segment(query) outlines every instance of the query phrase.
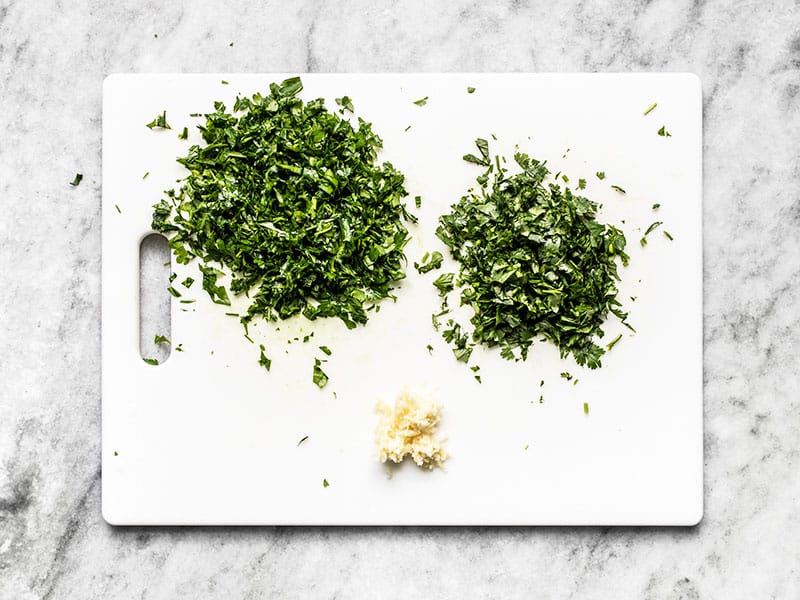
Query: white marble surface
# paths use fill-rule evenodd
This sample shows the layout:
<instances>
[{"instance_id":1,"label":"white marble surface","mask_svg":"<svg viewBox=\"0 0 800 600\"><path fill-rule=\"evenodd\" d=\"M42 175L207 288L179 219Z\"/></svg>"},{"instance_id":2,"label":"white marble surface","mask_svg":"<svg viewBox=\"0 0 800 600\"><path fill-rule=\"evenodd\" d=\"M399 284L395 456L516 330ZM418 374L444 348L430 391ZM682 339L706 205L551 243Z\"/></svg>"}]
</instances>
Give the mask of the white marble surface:
<instances>
[{"instance_id":1,"label":"white marble surface","mask_svg":"<svg viewBox=\"0 0 800 600\"><path fill-rule=\"evenodd\" d=\"M422 597L683 598L797 598L800 594L799 365L795 340L800 331L798 299L800 200L800 6L791 2L539 2L397 2L380 9L367 2L74 2L6 0L0 6L0 241L0 324L0 598L217 598L400 597L416 592ZM223 529L115 529L102 522L99 509L99 330L101 81L107 73L151 71L404 71L694 71L702 77L705 100L705 310L706 509L704 522L692 529ZM86 176L78 189L67 185L77 170Z\"/></svg>"}]
</instances>

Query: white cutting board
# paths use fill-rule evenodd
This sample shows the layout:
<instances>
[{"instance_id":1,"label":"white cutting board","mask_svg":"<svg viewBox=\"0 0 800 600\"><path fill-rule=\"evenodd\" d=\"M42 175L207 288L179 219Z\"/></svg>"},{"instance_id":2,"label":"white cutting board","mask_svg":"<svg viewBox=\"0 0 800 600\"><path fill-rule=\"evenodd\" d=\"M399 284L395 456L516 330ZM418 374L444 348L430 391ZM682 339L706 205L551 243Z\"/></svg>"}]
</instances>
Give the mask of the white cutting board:
<instances>
[{"instance_id":1,"label":"white cutting board","mask_svg":"<svg viewBox=\"0 0 800 600\"><path fill-rule=\"evenodd\" d=\"M702 137L701 92L697 77L687 74L580 75L536 74L303 74L303 99L350 97L358 115L371 122L386 144L382 155L406 175L410 207L416 194L424 199L406 253L412 263L427 250L444 249L434 234L437 217L470 188L482 170L461 160L477 136L491 139L491 149L511 157L515 145L568 175L572 186L585 177L587 196L603 204L601 220L618 225L627 233L632 264L621 270L621 294L636 335L611 320L605 342L622 332L623 338L595 372L579 368L546 343L536 344L527 363L504 362L495 351L475 350L472 362L480 364L483 383L478 384L430 325L439 300L431 283L438 271L420 277L411 266L396 303L384 302L366 326L349 332L336 320L292 322L252 328L274 362L270 374L257 365L258 349L244 339L240 325L201 291L197 266L172 265L180 282L188 273L199 281L183 298L197 298L195 305L172 304L172 340L186 348L157 367L144 364L138 350L138 261L140 240L150 232L151 207L184 171L174 160L201 139L188 113L211 111L214 99L232 106L236 94L266 93L269 83L295 74L113 75L105 80L103 110L103 286L102 290L103 516L112 524L518 524L691 525L702 517ZM451 456L444 470L425 472L405 463L389 479L373 448L376 400L391 401L404 386L426 390L444 407L441 429ZM321 391L312 382L312 364L321 343L334 350L325 368L331 382ZM644 249L638 244L642 230L658 219L675 238L671 243L657 229ZM143 125L165 109L172 131L149 130ZM307 344L285 341L314 331L314 338ZM580 379L576 386L558 377L565 370ZM176 139L184 125L190 127L189 142ZM426 95L430 100L422 108L411 103ZM659 107L648 116L641 114L654 101ZM624 197L610 188L612 183L628 190ZM673 137L655 134L663 124Z\"/></svg>"}]
</instances>

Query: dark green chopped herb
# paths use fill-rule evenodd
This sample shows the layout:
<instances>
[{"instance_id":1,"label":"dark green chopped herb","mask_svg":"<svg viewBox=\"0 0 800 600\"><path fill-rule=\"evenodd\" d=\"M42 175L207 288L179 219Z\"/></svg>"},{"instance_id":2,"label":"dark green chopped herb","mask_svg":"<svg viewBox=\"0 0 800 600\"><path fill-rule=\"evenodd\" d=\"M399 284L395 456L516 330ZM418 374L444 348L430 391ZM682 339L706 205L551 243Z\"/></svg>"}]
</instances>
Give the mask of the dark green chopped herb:
<instances>
[{"instance_id":1,"label":"dark green chopped herb","mask_svg":"<svg viewBox=\"0 0 800 600\"><path fill-rule=\"evenodd\" d=\"M188 139L188 127L184 127L181 133L179 135L178 133L178 138L184 140Z\"/></svg>"},{"instance_id":2,"label":"dark green chopped herb","mask_svg":"<svg viewBox=\"0 0 800 600\"><path fill-rule=\"evenodd\" d=\"M428 96L425 97L420 99L413 102L413 104L417 105L418 106L424 106L427 102L429 98Z\"/></svg>"},{"instance_id":3,"label":"dark green chopped herb","mask_svg":"<svg viewBox=\"0 0 800 600\"><path fill-rule=\"evenodd\" d=\"M142 176L142 180L146 180L150 173L148 171Z\"/></svg>"},{"instance_id":4,"label":"dark green chopped herb","mask_svg":"<svg viewBox=\"0 0 800 600\"><path fill-rule=\"evenodd\" d=\"M654 203L652 206L652 210L656 211L657 210L660 208L660 204L658 203Z\"/></svg>"},{"instance_id":5,"label":"dark green chopped herb","mask_svg":"<svg viewBox=\"0 0 800 600\"><path fill-rule=\"evenodd\" d=\"M258 364L264 368L269 372L271 367L271 360L265 354L265 347L262 343L260 346L259 344L260 354Z\"/></svg>"},{"instance_id":6,"label":"dark green chopped herb","mask_svg":"<svg viewBox=\"0 0 800 600\"><path fill-rule=\"evenodd\" d=\"M540 387L543 387L545 382L543 381L545 380L541 380L540 383Z\"/></svg>"},{"instance_id":7,"label":"dark green chopped herb","mask_svg":"<svg viewBox=\"0 0 800 600\"><path fill-rule=\"evenodd\" d=\"M480 366L478 365L474 365L469 368L474 372L476 372L480 370Z\"/></svg>"},{"instance_id":8,"label":"dark green chopped herb","mask_svg":"<svg viewBox=\"0 0 800 600\"><path fill-rule=\"evenodd\" d=\"M622 188L620 186L614 185L609 186L614 190L622 194L626 194L626 191Z\"/></svg>"},{"instance_id":9,"label":"dark green chopped herb","mask_svg":"<svg viewBox=\"0 0 800 600\"><path fill-rule=\"evenodd\" d=\"M665 126L663 126L658 130L657 134L660 136L665 137L672 137L670 133L666 131Z\"/></svg>"},{"instance_id":10,"label":"dark green chopped herb","mask_svg":"<svg viewBox=\"0 0 800 600\"><path fill-rule=\"evenodd\" d=\"M226 85L230 84L229 83L229 82L225 80L221 80L221 84Z\"/></svg>"},{"instance_id":11,"label":"dark green chopped herb","mask_svg":"<svg viewBox=\"0 0 800 600\"><path fill-rule=\"evenodd\" d=\"M113 457L114 455L115 457L119 455L118 451L114 451L113 453Z\"/></svg>"},{"instance_id":12,"label":"dark green chopped herb","mask_svg":"<svg viewBox=\"0 0 800 600\"><path fill-rule=\"evenodd\" d=\"M179 352L183 352L184 351L182 342L181 344L180 342L175 348L175 350Z\"/></svg>"},{"instance_id":13,"label":"dark green chopped herb","mask_svg":"<svg viewBox=\"0 0 800 600\"><path fill-rule=\"evenodd\" d=\"M165 336L158 334L157 333L154 337L154 344L166 344L170 345L171 343L169 339Z\"/></svg>"},{"instance_id":14,"label":"dark green chopped herb","mask_svg":"<svg viewBox=\"0 0 800 600\"><path fill-rule=\"evenodd\" d=\"M173 273L170 274L169 278L169 282L172 283L177 278L177 274L173 272Z\"/></svg>"},{"instance_id":15,"label":"dark green chopped herb","mask_svg":"<svg viewBox=\"0 0 800 600\"><path fill-rule=\"evenodd\" d=\"M228 316L239 318L240 318L240 315L238 313L230 312L226 312L225 315Z\"/></svg>"},{"instance_id":16,"label":"dark green chopped herb","mask_svg":"<svg viewBox=\"0 0 800 600\"><path fill-rule=\"evenodd\" d=\"M447 328L442 331L442 335L445 341L453 345L453 353L457 361L461 362L468 363L470 357L475 344L470 342L468 334L462 332L460 325L451 319L448 321Z\"/></svg>"},{"instance_id":17,"label":"dark green chopped herb","mask_svg":"<svg viewBox=\"0 0 800 600\"><path fill-rule=\"evenodd\" d=\"M323 487L325 488L329 487L330 484L329 483L327 480L328 479L323 479Z\"/></svg>"},{"instance_id":18,"label":"dark green chopped herb","mask_svg":"<svg viewBox=\"0 0 800 600\"><path fill-rule=\"evenodd\" d=\"M527 444L524 446L524 450L528 450L529 446L529 444Z\"/></svg>"},{"instance_id":19,"label":"dark green chopped herb","mask_svg":"<svg viewBox=\"0 0 800 600\"><path fill-rule=\"evenodd\" d=\"M426 347L430 355L433 351L433 346L429 344Z\"/></svg>"},{"instance_id":20,"label":"dark green chopped herb","mask_svg":"<svg viewBox=\"0 0 800 600\"><path fill-rule=\"evenodd\" d=\"M406 132L410 130L411 129L411 125L408 125L404 130L404 132Z\"/></svg>"},{"instance_id":21,"label":"dark green chopped herb","mask_svg":"<svg viewBox=\"0 0 800 600\"><path fill-rule=\"evenodd\" d=\"M589 407L588 403L584 402L583 405L583 410L584 414L588 415L589 413Z\"/></svg>"},{"instance_id":22,"label":"dark green chopped herb","mask_svg":"<svg viewBox=\"0 0 800 600\"><path fill-rule=\"evenodd\" d=\"M665 230L664 229L663 234L671 241L675 240L674 239L672 235L668 232Z\"/></svg>"},{"instance_id":23,"label":"dark green chopped herb","mask_svg":"<svg viewBox=\"0 0 800 600\"><path fill-rule=\"evenodd\" d=\"M114 205L118 213L121 214L122 211L121 211L120 207L116 204Z\"/></svg>"},{"instance_id":24,"label":"dark green chopped herb","mask_svg":"<svg viewBox=\"0 0 800 600\"><path fill-rule=\"evenodd\" d=\"M443 273L432 283L439 291L439 296L445 296L446 294L454 289L454 273Z\"/></svg>"},{"instance_id":25,"label":"dark green chopped herb","mask_svg":"<svg viewBox=\"0 0 800 600\"><path fill-rule=\"evenodd\" d=\"M76 187L80 184L83 178L83 174L77 172L73 180L70 184L71 186Z\"/></svg>"},{"instance_id":26,"label":"dark green chopped herb","mask_svg":"<svg viewBox=\"0 0 800 600\"><path fill-rule=\"evenodd\" d=\"M192 277L188 276L182 281L182 285L186 288L191 288L195 280Z\"/></svg>"},{"instance_id":27,"label":"dark green chopped herb","mask_svg":"<svg viewBox=\"0 0 800 600\"><path fill-rule=\"evenodd\" d=\"M155 366L159 365L159 361L157 359L153 358L143 358L142 360L149 365L151 365Z\"/></svg>"},{"instance_id":28,"label":"dark green chopped herb","mask_svg":"<svg viewBox=\"0 0 800 600\"><path fill-rule=\"evenodd\" d=\"M299 77L270 85L270 94L236 98L232 114L218 101L200 131L204 145L191 145L187 155L177 161L190 171L179 190L167 191L167 197L154 207L153 228L168 235L176 260L183 265L198 257L202 264L203 287L217 304L230 304L227 288L216 283L221 273L207 264L220 263L233 276L228 289L235 295L245 294L251 299L245 318L285 319L301 313L309 319L337 316L350 328L367 322L366 307L392 295L392 289L405 275L404 248L410 236L402 220L413 220L403 204L404 178L390 163L376 164L382 142L368 123L359 118L357 128L326 108L322 99L305 102L295 96L303 87Z\"/></svg>"},{"instance_id":29,"label":"dark green chopped herb","mask_svg":"<svg viewBox=\"0 0 800 600\"><path fill-rule=\"evenodd\" d=\"M442 266L443 256L440 252L436 251L424 254L420 263L414 262L413 266L420 274L424 274L432 270L440 268Z\"/></svg>"},{"instance_id":30,"label":"dark green chopped herb","mask_svg":"<svg viewBox=\"0 0 800 600\"><path fill-rule=\"evenodd\" d=\"M622 336L622 334L618 334L612 341L608 343L606 347L609 351L621 340Z\"/></svg>"},{"instance_id":31,"label":"dark green chopped herb","mask_svg":"<svg viewBox=\"0 0 800 600\"><path fill-rule=\"evenodd\" d=\"M421 196L415 196L414 198L415 206L418 210L421 206L422 202Z\"/></svg>"},{"instance_id":32,"label":"dark green chopped herb","mask_svg":"<svg viewBox=\"0 0 800 600\"><path fill-rule=\"evenodd\" d=\"M570 373L565 371L560 373L560 376L568 381L572 380L574 378L573 377Z\"/></svg>"},{"instance_id":33,"label":"dark green chopped herb","mask_svg":"<svg viewBox=\"0 0 800 600\"><path fill-rule=\"evenodd\" d=\"M643 115L646 116L651 112L657 107L657 103L655 102L644 111Z\"/></svg>"},{"instance_id":34,"label":"dark green chopped herb","mask_svg":"<svg viewBox=\"0 0 800 600\"><path fill-rule=\"evenodd\" d=\"M171 286L170 285L167 289L167 290L172 296L177 297L181 297L181 293Z\"/></svg>"},{"instance_id":35,"label":"dark green chopped herb","mask_svg":"<svg viewBox=\"0 0 800 600\"><path fill-rule=\"evenodd\" d=\"M584 190L586 187L586 183L587 185L586 179L580 178L578 182L578 189L580 190Z\"/></svg>"},{"instance_id":36,"label":"dark green chopped herb","mask_svg":"<svg viewBox=\"0 0 800 600\"><path fill-rule=\"evenodd\" d=\"M232 47L234 46L234 42L231 42L230 41L229 46Z\"/></svg>"},{"instance_id":37,"label":"dark green chopped herb","mask_svg":"<svg viewBox=\"0 0 800 600\"><path fill-rule=\"evenodd\" d=\"M539 399L539 403L542 404L544 403L544 400L543 395L540 395Z\"/></svg>"},{"instance_id":38,"label":"dark green chopped herb","mask_svg":"<svg viewBox=\"0 0 800 600\"><path fill-rule=\"evenodd\" d=\"M596 177L600 180L604 180L606 176L604 172L600 171L598 172L596 172Z\"/></svg>"},{"instance_id":39,"label":"dark green chopped herb","mask_svg":"<svg viewBox=\"0 0 800 600\"><path fill-rule=\"evenodd\" d=\"M577 385L577 384L579 381L578 377L577 379L576 377L573 381L573 385Z\"/></svg>"},{"instance_id":40,"label":"dark green chopped herb","mask_svg":"<svg viewBox=\"0 0 800 600\"><path fill-rule=\"evenodd\" d=\"M301 438L297 444L298 447L308 440L309 436L307 435L302 438Z\"/></svg>"},{"instance_id":41,"label":"dark green chopped herb","mask_svg":"<svg viewBox=\"0 0 800 600\"><path fill-rule=\"evenodd\" d=\"M315 358L315 361L313 369L313 374L312 378L314 383L321 389L325 387L330 379L328 377L320 367L321 361Z\"/></svg>"},{"instance_id":42,"label":"dark green chopped herb","mask_svg":"<svg viewBox=\"0 0 800 600\"><path fill-rule=\"evenodd\" d=\"M626 265L625 236L619 229L596 221L597 204L556 185L544 186L543 181L549 173L544 164L520 152L514 157L522 172L512 177L490 164L478 180L480 191L470 192L451 208L450 213L440 217L437 234L460 264L458 279L461 303L473 309L471 341L491 347L499 347L503 358L524 361L535 338L540 337L556 344L563 358L571 354L580 365L596 368L604 351L594 340L602 336L602 326L611 313L624 321L626 317L617 298L617 260ZM451 279L440 281L440 292L446 293L453 284Z\"/></svg>"},{"instance_id":43,"label":"dark green chopped herb","mask_svg":"<svg viewBox=\"0 0 800 600\"><path fill-rule=\"evenodd\" d=\"M473 377L478 383L482 383L482 379L480 375L475 374Z\"/></svg>"},{"instance_id":44,"label":"dark green chopped herb","mask_svg":"<svg viewBox=\"0 0 800 600\"><path fill-rule=\"evenodd\" d=\"M311 332L311 333L304 336L303 339L303 343L307 343L314 335L314 332Z\"/></svg>"},{"instance_id":45,"label":"dark green chopped herb","mask_svg":"<svg viewBox=\"0 0 800 600\"><path fill-rule=\"evenodd\" d=\"M488 141L479 137L475 142L475 143L481 155L480 158L472 154L468 154L461 157L464 161L488 167L492 165L489 156Z\"/></svg>"},{"instance_id":46,"label":"dark green chopped herb","mask_svg":"<svg viewBox=\"0 0 800 600\"><path fill-rule=\"evenodd\" d=\"M470 94L474 93L476 89L475 87L469 86L467 88L467 92Z\"/></svg>"},{"instance_id":47,"label":"dark green chopped herb","mask_svg":"<svg viewBox=\"0 0 800 600\"><path fill-rule=\"evenodd\" d=\"M166 111L164 111L158 115L149 123L146 126L151 129L157 128L166 129L171 129L171 127L168 123L166 119Z\"/></svg>"},{"instance_id":48,"label":"dark green chopped herb","mask_svg":"<svg viewBox=\"0 0 800 600\"><path fill-rule=\"evenodd\" d=\"M203 276L202 285L203 289L207 292L214 303L230 306L230 300L225 287L216 285L218 277L224 273L212 267L200 266L200 270Z\"/></svg>"},{"instance_id":49,"label":"dark green chopped herb","mask_svg":"<svg viewBox=\"0 0 800 600\"><path fill-rule=\"evenodd\" d=\"M561 177L565 184L569 182L569 179L567 175L562 175Z\"/></svg>"},{"instance_id":50,"label":"dark green chopped herb","mask_svg":"<svg viewBox=\"0 0 800 600\"><path fill-rule=\"evenodd\" d=\"M196 300L194 299L183 299L179 301L179 302L183 304L188 304L196 302Z\"/></svg>"},{"instance_id":51,"label":"dark green chopped herb","mask_svg":"<svg viewBox=\"0 0 800 600\"><path fill-rule=\"evenodd\" d=\"M189 116L192 117L201 117L204 115L201 113L190 113Z\"/></svg>"},{"instance_id":52,"label":"dark green chopped herb","mask_svg":"<svg viewBox=\"0 0 800 600\"><path fill-rule=\"evenodd\" d=\"M649 226L645 232L644 236L648 235L654 230L658 227L664 223L660 221L655 221L657 222L654 222Z\"/></svg>"},{"instance_id":53,"label":"dark green chopped herb","mask_svg":"<svg viewBox=\"0 0 800 600\"><path fill-rule=\"evenodd\" d=\"M335 101L337 105L341 106L343 110L346 110L354 114L354 105L351 99L347 96L343 96L342 98L336 98Z\"/></svg>"},{"instance_id":54,"label":"dark green chopped herb","mask_svg":"<svg viewBox=\"0 0 800 600\"><path fill-rule=\"evenodd\" d=\"M323 346L319 346L319 349L324 353L329 356L333 353L332 352L329 347L328 347L324 345Z\"/></svg>"}]
</instances>

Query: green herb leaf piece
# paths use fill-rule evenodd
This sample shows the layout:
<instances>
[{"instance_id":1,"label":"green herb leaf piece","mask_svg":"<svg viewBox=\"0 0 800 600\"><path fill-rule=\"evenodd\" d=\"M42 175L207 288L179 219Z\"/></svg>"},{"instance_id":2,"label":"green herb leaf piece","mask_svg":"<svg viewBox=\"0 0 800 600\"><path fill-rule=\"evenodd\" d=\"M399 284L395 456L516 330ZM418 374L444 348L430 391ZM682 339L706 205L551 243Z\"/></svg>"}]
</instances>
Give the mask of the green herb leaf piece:
<instances>
[{"instance_id":1,"label":"green herb leaf piece","mask_svg":"<svg viewBox=\"0 0 800 600\"><path fill-rule=\"evenodd\" d=\"M73 180L70 184L71 186L76 187L80 184L84 176L80 173L76 173L76 174Z\"/></svg>"},{"instance_id":2,"label":"green herb leaf piece","mask_svg":"<svg viewBox=\"0 0 800 600\"><path fill-rule=\"evenodd\" d=\"M675 240L674 239L672 235L668 232L665 230L664 229L663 234L671 241Z\"/></svg>"},{"instance_id":3,"label":"green herb leaf piece","mask_svg":"<svg viewBox=\"0 0 800 600\"><path fill-rule=\"evenodd\" d=\"M414 261L413 266L420 274L424 274L432 270L440 268L443 262L443 255L437 251L430 253L425 253L420 264Z\"/></svg>"},{"instance_id":4,"label":"green herb leaf piece","mask_svg":"<svg viewBox=\"0 0 800 600\"><path fill-rule=\"evenodd\" d=\"M414 198L415 206L417 209L421 208L422 201L421 196L415 196Z\"/></svg>"},{"instance_id":5,"label":"green herb leaf piece","mask_svg":"<svg viewBox=\"0 0 800 600\"><path fill-rule=\"evenodd\" d=\"M657 134L660 136L665 137L672 137L670 133L666 131L665 126L661 125L663 126L658 130Z\"/></svg>"},{"instance_id":6,"label":"green herb leaf piece","mask_svg":"<svg viewBox=\"0 0 800 600\"><path fill-rule=\"evenodd\" d=\"M271 360L265 354L265 347L262 343L260 346L259 344L260 354L258 364L264 368L265 370L269 372L271 368Z\"/></svg>"},{"instance_id":7,"label":"green herb leaf piece","mask_svg":"<svg viewBox=\"0 0 800 600\"><path fill-rule=\"evenodd\" d=\"M154 344L166 344L170 345L171 344L170 340L166 337L162 335L158 334L157 333L154 337Z\"/></svg>"},{"instance_id":8,"label":"green herb leaf piece","mask_svg":"<svg viewBox=\"0 0 800 600\"><path fill-rule=\"evenodd\" d=\"M425 105L428 101L429 97L425 95L425 97L415 101L412 103L420 107Z\"/></svg>"},{"instance_id":9,"label":"green herb leaf piece","mask_svg":"<svg viewBox=\"0 0 800 600\"><path fill-rule=\"evenodd\" d=\"M568 381L572 380L573 378L573 376L568 372L562 372L561 371L560 376Z\"/></svg>"},{"instance_id":10,"label":"green herb leaf piece","mask_svg":"<svg viewBox=\"0 0 800 600\"><path fill-rule=\"evenodd\" d=\"M180 283L186 288L191 288L195 280L192 277L188 276Z\"/></svg>"},{"instance_id":11,"label":"green herb leaf piece","mask_svg":"<svg viewBox=\"0 0 800 600\"><path fill-rule=\"evenodd\" d=\"M654 230L658 227L664 223L660 221L656 221L651 224L647 229L644 234L646 236L648 235Z\"/></svg>"},{"instance_id":12,"label":"green herb leaf piece","mask_svg":"<svg viewBox=\"0 0 800 600\"><path fill-rule=\"evenodd\" d=\"M589 413L589 407L588 403L584 402L583 405L583 411L585 415L588 415Z\"/></svg>"},{"instance_id":13,"label":"green herb leaf piece","mask_svg":"<svg viewBox=\"0 0 800 600\"><path fill-rule=\"evenodd\" d=\"M426 347L426 348L428 351L428 353L432 355L433 351L433 346L429 344Z\"/></svg>"},{"instance_id":14,"label":"green herb leaf piece","mask_svg":"<svg viewBox=\"0 0 800 600\"><path fill-rule=\"evenodd\" d=\"M143 358L142 360L149 365L151 365L155 366L159 365L159 361L157 359L153 358Z\"/></svg>"},{"instance_id":15,"label":"green herb leaf piece","mask_svg":"<svg viewBox=\"0 0 800 600\"><path fill-rule=\"evenodd\" d=\"M596 172L596 177L600 180L604 180L606 176L604 172L600 171L598 172Z\"/></svg>"},{"instance_id":16,"label":"green herb leaf piece","mask_svg":"<svg viewBox=\"0 0 800 600\"><path fill-rule=\"evenodd\" d=\"M173 287L169 286L166 290L174 297L181 297L182 294Z\"/></svg>"},{"instance_id":17,"label":"green herb leaf piece","mask_svg":"<svg viewBox=\"0 0 800 600\"><path fill-rule=\"evenodd\" d=\"M320 389L324 388L327 384L329 380L328 376L325 373L320 367L321 363L320 359L315 359L315 363L313 369L313 376L312 378L315 385L317 385Z\"/></svg>"},{"instance_id":18,"label":"green herb leaf piece","mask_svg":"<svg viewBox=\"0 0 800 600\"><path fill-rule=\"evenodd\" d=\"M166 119L166 111L164 111L158 115L149 123L146 126L151 129L157 128L166 129L171 129L171 127L168 123Z\"/></svg>"},{"instance_id":19,"label":"green herb leaf piece","mask_svg":"<svg viewBox=\"0 0 800 600\"><path fill-rule=\"evenodd\" d=\"M301 438L297 444L297 448L309 439L309 436L307 435L302 438Z\"/></svg>"},{"instance_id":20,"label":"green herb leaf piece","mask_svg":"<svg viewBox=\"0 0 800 600\"><path fill-rule=\"evenodd\" d=\"M655 211L659 209L661 205L658 203L654 203L652 206L652 210Z\"/></svg>"},{"instance_id":21,"label":"green herb leaf piece","mask_svg":"<svg viewBox=\"0 0 800 600\"><path fill-rule=\"evenodd\" d=\"M228 85L229 83L229 82L225 80L221 80L221 84L224 85Z\"/></svg>"},{"instance_id":22,"label":"green herb leaf piece","mask_svg":"<svg viewBox=\"0 0 800 600\"><path fill-rule=\"evenodd\" d=\"M615 185L611 185L611 189L612 189L622 194L626 194L626 191L622 188L619 186Z\"/></svg>"},{"instance_id":23,"label":"green herb leaf piece","mask_svg":"<svg viewBox=\"0 0 800 600\"><path fill-rule=\"evenodd\" d=\"M618 334L612 341L608 343L606 347L609 351L621 340L622 336L622 334Z\"/></svg>"},{"instance_id":24,"label":"green herb leaf piece","mask_svg":"<svg viewBox=\"0 0 800 600\"><path fill-rule=\"evenodd\" d=\"M578 189L580 190L584 190L586 187L586 183L587 185L586 179L580 178L578 182Z\"/></svg>"},{"instance_id":25,"label":"green herb leaf piece","mask_svg":"<svg viewBox=\"0 0 800 600\"><path fill-rule=\"evenodd\" d=\"M117 204L114 204L115 208L120 215L122 212L120 208Z\"/></svg>"},{"instance_id":26,"label":"green herb leaf piece","mask_svg":"<svg viewBox=\"0 0 800 600\"><path fill-rule=\"evenodd\" d=\"M341 106L343 110L346 110L354 114L354 105L351 99L347 96L343 96L342 98L336 98L335 101L337 105Z\"/></svg>"},{"instance_id":27,"label":"green herb leaf piece","mask_svg":"<svg viewBox=\"0 0 800 600\"><path fill-rule=\"evenodd\" d=\"M323 487L326 488L330 486L329 481L328 483L327 479L323 479Z\"/></svg>"},{"instance_id":28,"label":"green herb leaf piece","mask_svg":"<svg viewBox=\"0 0 800 600\"><path fill-rule=\"evenodd\" d=\"M142 177L142 180L146 180L150 173L148 170Z\"/></svg>"},{"instance_id":29,"label":"green herb leaf piece","mask_svg":"<svg viewBox=\"0 0 800 600\"><path fill-rule=\"evenodd\" d=\"M432 284L439 290L439 295L442 296L453 290L454 273L444 273L437 278Z\"/></svg>"},{"instance_id":30,"label":"green herb leaf piece","mask_svg":"<svg viewBox=\"0 0 800 600\"><path fill-rule=\"evenodd\" d=\"M329 356L333 353L332 352L329 347L322 345L324 346L319 346L319 349L324 353Z\"/></svg>"},{"instance_id":31,"label":"green herb leaf piece","mask_svg":"<svg viewBox=\"0 0 800 600\"><path fill-rule=\"evenodd\" d=\"M467 88L467 93L470 94L474 93L476 89L475 87L469 86Z\"/></svg>"},{"instance_id":32,"label":"green herb leaf piece","mask_svg":"<svg viewBox=\"0 0 800 600\"><path fill-rule=\"evenodd\" d=\"M188 127L184 127L181 133L179 135L178 133L178 138L184 140L188 139Z\"/></svg>"},{"instance_id":33,"label":"green herb leaf piece","mask_svg":"<svg viewBox=\"0 0 800 600\"><path fill-rule=\"evenodd\" d=\"M651 112L657 107L657 103L655 102L644 111L643 115L646 116Z\"/></svg>"}]
</instances>

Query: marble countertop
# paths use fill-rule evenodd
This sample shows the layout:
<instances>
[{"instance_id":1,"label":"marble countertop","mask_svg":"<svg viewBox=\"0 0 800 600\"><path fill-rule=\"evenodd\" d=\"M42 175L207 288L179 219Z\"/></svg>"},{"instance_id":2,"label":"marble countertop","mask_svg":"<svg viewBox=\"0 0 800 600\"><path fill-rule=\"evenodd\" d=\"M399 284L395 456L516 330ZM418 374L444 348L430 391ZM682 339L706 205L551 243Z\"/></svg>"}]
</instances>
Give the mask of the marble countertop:
<instances>
[{"instance_id":1,"label":"marble countertop","mask_svg":"<svg viewBox=\"0 0 800 600\"><path fill-rule=\"evenodd\" d=\"M214 2L76 2L6 0L0 7L0 203L0 271L5 278L0 293L0 598L332 598L421 596L443 598L513 598L536 594L556 598L790 598L800 596L800 477L798 468L800 396L798 285L800 281L800 96L800 6L795 2L667 1L607 3L447 2L400 1L385 9L359 2ZM214 71L692 71L702 78L704 96L705 294L705 519L695 528L394 528L112 528L100 516L100 268L101 82L109 72ZM66 185L78 171L85 175L79 188Z\"/></svg>"}]
</instances>

